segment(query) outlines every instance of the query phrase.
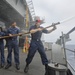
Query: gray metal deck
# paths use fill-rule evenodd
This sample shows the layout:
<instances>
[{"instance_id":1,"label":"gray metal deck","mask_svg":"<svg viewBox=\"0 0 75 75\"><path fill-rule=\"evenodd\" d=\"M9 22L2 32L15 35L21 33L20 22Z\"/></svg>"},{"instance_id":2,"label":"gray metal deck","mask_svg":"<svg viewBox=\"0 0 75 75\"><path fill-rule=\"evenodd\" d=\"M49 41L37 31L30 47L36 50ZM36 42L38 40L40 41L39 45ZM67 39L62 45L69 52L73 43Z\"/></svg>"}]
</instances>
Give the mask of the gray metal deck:
<instances>
[{"instance_id":1,"label":"gray metal deck","mask_svg":"<svg viewBox=\"0 0 75 75\"><path fill-rule=\"evenodd\" d=\"M9 69L5 70L4 68L2 69L0 69L0 75L44 75L45 71L44 70L44 66L42 64L40 56L38 52L36 53L34 58L31 64L30 65L29 70L27 74L24 73L25 61L27 54L23 53L21 48L20 51L20 70L17 71L15 67L14 59L13 58L12 65ZM49 59L50 59L50 51L46 51L46 53ZM7 51L5 51L5 57L7 57ZM14 55L11 56L14 58Z\"/></svg>"}]
</instances>

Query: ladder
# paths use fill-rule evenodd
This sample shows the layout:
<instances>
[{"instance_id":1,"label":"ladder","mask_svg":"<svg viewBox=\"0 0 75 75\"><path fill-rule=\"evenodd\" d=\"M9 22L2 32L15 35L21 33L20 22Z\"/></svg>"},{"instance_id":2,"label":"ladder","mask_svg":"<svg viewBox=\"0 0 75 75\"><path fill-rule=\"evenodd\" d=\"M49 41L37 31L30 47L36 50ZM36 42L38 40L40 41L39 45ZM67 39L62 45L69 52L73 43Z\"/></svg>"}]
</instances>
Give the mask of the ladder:
<instances>
[{"instance_id":1,"label":"ladder","mask_svg":"<svg viewBox=\"0 0 75 75\"><path fill-rule=\"evenodd\" d=\"M31 14L33 20L34 20L35 14L34 8L32 0L26 0L29 10Z\"/></svg>"}]
</instances>

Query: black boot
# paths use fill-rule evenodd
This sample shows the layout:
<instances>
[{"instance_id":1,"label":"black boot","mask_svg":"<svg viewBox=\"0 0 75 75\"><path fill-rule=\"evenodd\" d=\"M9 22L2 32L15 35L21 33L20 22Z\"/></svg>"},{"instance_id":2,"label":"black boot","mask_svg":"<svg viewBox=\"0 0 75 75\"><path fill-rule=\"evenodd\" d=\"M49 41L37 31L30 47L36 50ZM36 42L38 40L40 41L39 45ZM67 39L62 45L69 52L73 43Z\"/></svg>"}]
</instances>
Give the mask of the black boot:
<instances>
[{"instance_id":1,"label":"black boot","mask_svg":"<svg viewBox=\"0 0 75 75\"><path fill-rule=\"evenodd\" d=\"M0 69L4 67L4 64L0 64Z\"/></svg>"},{"instance_id":2,"label":"black boot","mask_svg":"<svg viewBox=\"0 0 75 75\"><path fill-rule=\"evenodd\" d=\"M7 68L11 67L11 64L7 64L5 67L5 69L9 69Z\"/></svg>"},{"instance_id":3,"label":"black boot","mask_svg":"<svg viewBox=\"0 0 75 75\"><path fill-rule=\"evenodd\" d=\"M46 64L45 67L45 75L48 75L48 64Z\"/></svg>"},{"instance_id":4,"label":"black boot","mask_svg":"<svg viewBox=\"0 0 75 75\"><path fill-rule=\"evenodd\" d=\"M27 73L29 69L29 65L27 64L24 69L24 72Z\"/></svg>"},{"instance_id":5,"label":"black boot","mask_svg":"<svg viewBox=\"0 0 75 75\"><path fill-rule=\"evenodd\" d=\"M17 63L16 65L16 69L19 70L20 70L20 67Z\"/></svg>"}]
</instances>

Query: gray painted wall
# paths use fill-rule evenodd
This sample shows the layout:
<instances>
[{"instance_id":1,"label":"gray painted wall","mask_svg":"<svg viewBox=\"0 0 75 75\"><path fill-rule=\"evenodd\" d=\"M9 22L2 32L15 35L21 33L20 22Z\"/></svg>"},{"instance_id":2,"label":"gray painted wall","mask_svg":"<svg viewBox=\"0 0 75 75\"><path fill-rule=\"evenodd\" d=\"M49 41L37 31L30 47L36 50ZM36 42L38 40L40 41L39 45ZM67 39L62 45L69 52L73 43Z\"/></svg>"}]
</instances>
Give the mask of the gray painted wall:
<instances>
[{"instance_id":1,"label":"gray painted wall","mask_svg":"<svg viewBox=\"0 0 75 75\"><path fill-rule=\"evenodd\" d=\"M16 0L5 0L15 9L23 16L25 15L25 8L23 4L20 0L18 0L17 4L16 5Z\"/></svg>"}]
</instances>

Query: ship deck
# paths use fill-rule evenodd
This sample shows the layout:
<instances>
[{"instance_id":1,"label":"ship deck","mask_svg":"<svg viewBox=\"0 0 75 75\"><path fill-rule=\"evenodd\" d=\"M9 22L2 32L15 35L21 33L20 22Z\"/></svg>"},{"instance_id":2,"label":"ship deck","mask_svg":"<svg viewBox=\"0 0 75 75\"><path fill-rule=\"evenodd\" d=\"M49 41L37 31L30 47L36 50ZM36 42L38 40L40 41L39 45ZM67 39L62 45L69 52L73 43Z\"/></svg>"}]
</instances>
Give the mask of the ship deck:
<instances>
[{"instance_id":1,"label":"ship deck","mask_svg":"<svg viewBox=\"0 0 75 75\"><path fill-rule=\"evenodd\" d=\"M38 52L37 51L33 59L33 60L30 65L29 68L29 69L28 73L24 73L24 69L26 62L25 64L25 60L27 56L27 54L22 52L22 49L20 49L20 70L16 70L14 60L14 55L12 55L12 66L8 69L7 70L3 68L1 69L0 70L0 75L44 75L45 72L44 67L42 64L40 56ZM46 51L46 53L49 60L50 58L50 51ZM7 57L7 49L5 52L5 60ZM13 54L13 53L12 52L12 54Z\"/></svg>"}]
</instances>

